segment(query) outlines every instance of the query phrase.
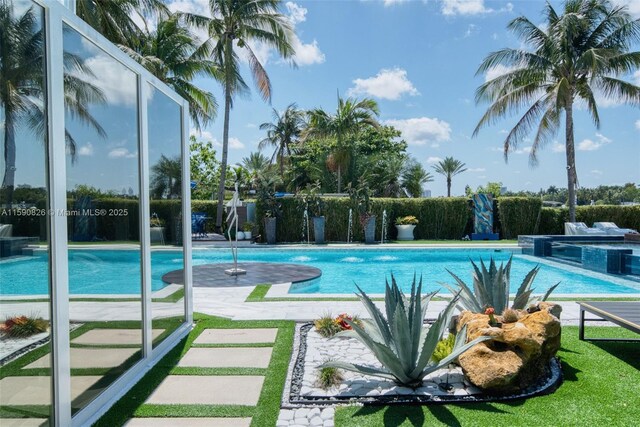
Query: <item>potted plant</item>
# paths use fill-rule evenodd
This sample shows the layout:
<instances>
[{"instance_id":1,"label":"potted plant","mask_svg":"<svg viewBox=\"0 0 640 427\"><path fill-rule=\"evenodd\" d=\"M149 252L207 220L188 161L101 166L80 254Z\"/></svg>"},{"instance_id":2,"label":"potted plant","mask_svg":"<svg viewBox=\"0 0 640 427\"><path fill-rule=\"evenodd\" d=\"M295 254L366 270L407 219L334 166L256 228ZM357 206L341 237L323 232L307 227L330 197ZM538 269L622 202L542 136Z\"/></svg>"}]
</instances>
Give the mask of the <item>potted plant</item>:
<instances>
[{"instance_id":1,"label":"potted plant","mask_svg":"<svg viewBox=\"0 0 640 427\"><path fill-rule=\"evenodd\" d=\"M416 226L419 222L415 216L406 216L402 217L398 217L395 222L396 227L398 235L397 236L397 240L401 240L405 241L410 240L414 240L414 236L413 233Z\"/></svg>"},{"instance_id":2,"label":"potted plant","mask_svg":"<svg viewBox=\"0 0 640 427\"><path fill-rule=\"evenodd\" d=\"M276 244L276 231L277 217L280 216L281 210L280 204L276 197L271 185L267 182L261 182L258 194L258 199L259 207L263 214L264 218L265 239L267 244Z\"/></svg>"},{"instance_id":3,"label":"potted plant","mask_svg":"<svg viewBox=\"0 0 640 427\"><path fill-rule=\"evenodd\" d=\"M300 192L300 195L302 202L301 206L307 211L308 216L313 220L314 239L316 244L321 244L325 243L325 218L323 214L325 202L319 195L320 189L320 184L318 180L313 184L308 184L304 190Z\"/></svg>"},{"instance_id":4,"label":"potted plant","mask_svg":"<svg viewBox=\"0 0 640 427\"><path fill-rule=\"evenodd\" d=\"M244 238L248 240L252 240L252 234L254 227L255 229L255 224L252 222L248 221L243 224L242 228L244 233Z\"/></svg>"},{"instance_id":5,"label":"potted plant","mask_svg":"<svg viewBox=\"0 0 640 427\"><path fill-rule=\"evenodd\" d=\"M364 231L365 243L370 244L375 242L375 234L376 218L371 211L371 191L366 180L361 178L356 188L349 187L348 191L350 196L352 205L355 211L358 212L360 223Z\"/></svg>"}]
</instances>

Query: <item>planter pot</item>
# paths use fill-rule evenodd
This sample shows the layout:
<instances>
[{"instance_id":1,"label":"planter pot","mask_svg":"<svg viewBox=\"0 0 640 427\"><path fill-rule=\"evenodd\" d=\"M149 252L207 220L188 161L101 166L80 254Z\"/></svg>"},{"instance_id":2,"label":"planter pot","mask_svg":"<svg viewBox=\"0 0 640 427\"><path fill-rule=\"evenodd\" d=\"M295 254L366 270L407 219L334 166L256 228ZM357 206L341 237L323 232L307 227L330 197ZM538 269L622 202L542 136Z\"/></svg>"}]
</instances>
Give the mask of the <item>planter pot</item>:
<instances>
[{"instance_id":1,"label":"planter pot","mask_svg":"<svg viewBox=\"0 0 640 427\"><path fill-rule=\"evenodd\" d=\"M237 240L244 240L245 238L245 233L242 231L238 231L237 234Z\"/></svg>"},{"instance_id":2,"label":"planter pot","mask_svg":"<svg viewBox=\"0 0 640 427\"><path fill-rule=\"evenodd\" d=\"M375 237L376 217L374 216L370 216L365 223L364 226L365 243L370 244L375 242Z\"/></svg>"},{"instance_id":3,"label":"planter pot","mask_svg":"<svg viewBox=\"0 0 640 427\"><path fill-rule=\"evenodd\" d=\"M405 241L409 241L414 240L414 236L413 233L416 226L417 225L396 225L397 233L397 240Z\"/></svg>"},{"instance_id":4,"label":"planter pot","mask_svg":"<svg viewBox=\"0 0 640 427\"><path fill-rule=\"evenodd\" d=\"M244 231L244 238L247 240L251 240L252 238L252 231Z\"/></svg>"},{"instance_id":5,"label":"planter pot","mask_svg":"<svg viewBox=\"0 0 640 427\"><path fill-rule=\"evenodd\" d=\"M265 218L265 228L266 242L269 244L275 244L276 242L276 218Z\"/></svg>"},{"instance_id":6,"label":"planter pot","mask_svg":"<svg viewBox=\"0 0 640 427\"><path fill-rule=\"evenodd\" d=\"M324 229L325 231L325 216L319 217L313 217L313 222L315 242L317 244L325 244L324 234L325 235Z\"/></svg>"}]
</instances>

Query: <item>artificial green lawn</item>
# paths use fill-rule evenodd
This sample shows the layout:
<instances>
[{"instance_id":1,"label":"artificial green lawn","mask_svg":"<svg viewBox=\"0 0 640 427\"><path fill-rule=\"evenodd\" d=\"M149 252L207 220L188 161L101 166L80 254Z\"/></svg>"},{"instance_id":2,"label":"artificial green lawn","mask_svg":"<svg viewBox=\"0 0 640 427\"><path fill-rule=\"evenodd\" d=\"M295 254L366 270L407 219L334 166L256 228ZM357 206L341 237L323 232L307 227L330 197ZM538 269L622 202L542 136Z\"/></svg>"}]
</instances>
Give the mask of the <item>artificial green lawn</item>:
<instances>
[{"instance_id":1,"label":"artificial green lawn","mask_svg":"<svg viewBox=\"0 0 640 427\"><path fill-rule=\"evenodd\" d=\"M460 405L343 407L336 410L335 427L396 426L489 426L493 427L506 426L608 426L637 426L640 419L640 342L628 343L601 342L597 343L578 341L578 327L562 327L562 347L558 354L562 361L564 382L553 394L505 403L464 404ZM638 336L621 328L587 327L587 336L637 338Z\"/></svg>"},{"instance_id":2,"label":"artificial green lawn","mask_svg":"<svg viewBox=\"0 0 640 427\"><path fill-rule=\"evenodd\" d=\"M203 315L195 315L196 327L175 347L94 425L108 427L119 426L132 417L252 417L252 427L275 426L280 408L280 401L293 344L294 323L290 321L235 321ZM204 347L204 345L194 345L193 342L202 331L207 328L279 328L278 333L274 344L270 363L268 369L244 368L185 368L175 366L190 347ZM265 379L257 406L223 405L152 405L143 403L168 374L195 375L265 375Z\"/></svg>"}]
</instances>

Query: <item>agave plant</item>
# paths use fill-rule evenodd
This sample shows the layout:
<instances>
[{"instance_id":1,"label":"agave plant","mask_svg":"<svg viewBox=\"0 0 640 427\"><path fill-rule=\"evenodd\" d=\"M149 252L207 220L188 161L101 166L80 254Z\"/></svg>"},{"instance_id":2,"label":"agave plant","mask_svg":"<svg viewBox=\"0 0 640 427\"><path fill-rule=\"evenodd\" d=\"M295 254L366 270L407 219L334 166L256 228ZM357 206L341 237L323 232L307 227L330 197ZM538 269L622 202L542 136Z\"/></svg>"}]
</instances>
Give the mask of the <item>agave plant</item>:
<instances>
[{"instance_id":1,"label":"agave plant","mask_svg":"<svg viewBox=\"0 0 640 427\"><path fill-rule=\"evenodd\" d=\"M447 270L456 281L458 289L454 286L443 284L453 294L459 296L460 305L465 309L475 313L483 313L486 308L491 307L498 313L502 313L508 308L510 283L510 271L512 259L511 256L505 267L503 263L498 267L492 257L488 270L483 261L480 262L480 268L471 260L474 271L473 276L473 292L459 277L449 270ZM539 264L528 272L518 289L511 308L516 309L523 309L536 302L546 300L553 291L560 283L553 286L542 296L531 296L534 290L531 286L540 268Z\"/></svg>"},{"instance_id":2,"label":"agave plant","mask_svg":"<svg viewBox=\"0 0 640 427\"><path fill-rule=\"evenodd\" d=\"M339 361L327 361L319 368L332 367L392 380L401 385L415 388L420 386L427 375L447 365L468 349L478 343L491 338L480 337L466 344L466 326L457 335L452 353L438 362L434 361L432 357L437 345L447 330L454 309L458 300L456 295L431 326L424 326L424 320L429 302L438 291L421 296L422 284L422 277L416 287L416 278L414 274L410 297L408 299L399 288L392 274L390 286L386 280L385 304L386 318L369 297L358 287L357 295L370 315L372 319L361 319L359 324L349 320L345 320L353 329L338 333L335 337L352 337L357 339L370 349L383 367L368 366Z\"/></svg>"}]
</instances>

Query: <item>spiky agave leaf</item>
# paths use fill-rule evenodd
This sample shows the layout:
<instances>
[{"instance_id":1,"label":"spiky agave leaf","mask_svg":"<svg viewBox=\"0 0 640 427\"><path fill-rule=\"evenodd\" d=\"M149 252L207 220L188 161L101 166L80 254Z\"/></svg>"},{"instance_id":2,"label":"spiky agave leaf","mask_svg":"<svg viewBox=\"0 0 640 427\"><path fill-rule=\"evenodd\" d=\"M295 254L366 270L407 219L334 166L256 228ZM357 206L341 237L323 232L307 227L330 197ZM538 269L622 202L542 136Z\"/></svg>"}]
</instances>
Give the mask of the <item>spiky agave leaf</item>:
<instances>
[{"instance_id":1,"label":"spiky agave leaf","mask_svg":"<svg viewBox=\"0 0 640 427\"><path fill-rule=\"evenodd\" d=\"M459 298L459 291L433 324L428 328L423 325L428 303L436 292L421 297L422 280L416 285L415 275L409 299L400 290L392 274L391 285L386 281L385 303L388 319L384 318L371 299L359 288L359 297L367 310L372 316L372 320L363 320L361 326L350 320L346 320L352 329L335 335L356 338L369 348L381 364L382 368L366 366L346 362L334 361L327 362L320 367L333 367L357 372L362 374L394 379L397 383L412 387L419 386L426 375L444 366L472 346L491 337L481 337L467 344L459 343L451 356L436 364L430 362L435 348L447 329L452 315Z\"/></svg>"}]
</instances>

